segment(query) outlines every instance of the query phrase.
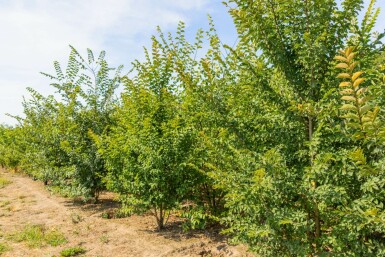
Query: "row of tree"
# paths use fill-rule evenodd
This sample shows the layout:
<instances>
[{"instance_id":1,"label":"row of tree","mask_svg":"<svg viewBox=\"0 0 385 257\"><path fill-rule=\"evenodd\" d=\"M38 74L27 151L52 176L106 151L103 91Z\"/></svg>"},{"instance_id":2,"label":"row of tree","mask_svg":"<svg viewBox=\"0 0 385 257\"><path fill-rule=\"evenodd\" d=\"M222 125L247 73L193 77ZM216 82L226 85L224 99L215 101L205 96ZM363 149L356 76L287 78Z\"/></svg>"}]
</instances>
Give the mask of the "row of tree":
<instances>
[{"instance_id":1,"label":"row of tree","mask_svg":"<svg viewBox=\"0 0 385 257\"><path fill-rule=\"evenodd\" d=\"M122 66L112 70L108 65L102 52L96 59L90 49L85 59L72 47L67 67L63 72L59 63L54 63L56 75L49 75L58 94L46 97L30 88L31 100L23 101L25 118L17 117L19 125L12 127L0 126L0 162L2 166L20 170L71 195L97 198L100 192L107 189L118 193L124 209L127 213L152 211L161 230L172 210L182 210L188 228L203 228L207 223L220 222L225 226L223 232L231 234L235 241L247 243L253 251L263 256L385 256L385 118L382 110L385 106L385 48L382 39L384 34L372 33L379 11L372 0L361 23L357 18L363 7L363 0L285 0L266 0L254 1L232 0L227 3L241 40L235 48L222 45L211 20L209 31L198 31L194 43L186 41L184 24L180 23L176 35L159 33L152 41L152 48L145 50L145 59L133 61L131 73L121 76ZM118 86L125 87L120 97L115 96Z\"/></svg>"}]
</instances>

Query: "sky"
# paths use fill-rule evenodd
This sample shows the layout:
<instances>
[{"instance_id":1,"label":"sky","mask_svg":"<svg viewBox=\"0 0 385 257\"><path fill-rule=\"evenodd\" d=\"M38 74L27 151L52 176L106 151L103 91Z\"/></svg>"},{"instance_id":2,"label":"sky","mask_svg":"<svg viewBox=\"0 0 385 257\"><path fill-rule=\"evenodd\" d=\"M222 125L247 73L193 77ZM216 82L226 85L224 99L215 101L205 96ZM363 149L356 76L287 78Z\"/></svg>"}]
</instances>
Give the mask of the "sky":
<instances>
[{"instance_id":1,"label":"sky","mask_svg":"<svg viewBox=\"0 0 385 257\"><path fill-rule=\"evenodd\" d=\"M22 106L23 96L28 97L27 87L31 87L44 95L54 93L48 78L44 77L40 72L53 73L53 61L57 60L64 65L70 51L69 44L85 55L87 48L91 48L96 54L103 49L107 52L106 58L111 67L116 67L121 64L129 67L132 60L143 58L143 46L149 46L151 35L156 34L156 27L160 26L163 32L174 32L179 21L184 21L186 25L186 31L192 35L200 28L208 28L207 14L213 17L219 36L224 43L233 45L236 40L236 32L231 18L221 0L74 0L0 0L0 123L11 124L17 124L14 119L5 115L7 113L14 115L22 115ZM377 29L382 31L385 27L385 0L378 0L377 7L381 7L383 11L378 20Z\"/></svg>"}]
</instances>

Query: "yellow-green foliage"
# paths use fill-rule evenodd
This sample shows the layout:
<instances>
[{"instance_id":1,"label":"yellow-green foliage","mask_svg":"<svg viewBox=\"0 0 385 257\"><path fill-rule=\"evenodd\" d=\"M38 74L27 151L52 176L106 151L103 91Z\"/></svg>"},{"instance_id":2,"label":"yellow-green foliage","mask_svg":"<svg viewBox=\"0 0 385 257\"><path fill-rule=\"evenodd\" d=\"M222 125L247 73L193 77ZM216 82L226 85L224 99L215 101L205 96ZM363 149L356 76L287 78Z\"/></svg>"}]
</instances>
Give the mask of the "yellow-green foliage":
<instances>
[{"instance_id":1,"label":"yellow-green foliage","mask_svg":"<svg viewBox=\"0 0 385 257\"><path fill-rule=\"evenodd\" d=\"M377 127L376 120L378 114L380 110L378 106L373 106L370 102L370 96L367 87L364 86L365 78L361 76L365 73L356 69L358 62L354 60L356 54L353 47L349 47L345 50L340 52L340 54L334 58L341 62L335 67L344 70L337 77L344 80L339 84L341 97L344 102L341 109L344 113L343 117L347 121L346 125L355 131L354 137L357 139L368 137L368 133L373 133Z\"/></svg>"}]
</instances>

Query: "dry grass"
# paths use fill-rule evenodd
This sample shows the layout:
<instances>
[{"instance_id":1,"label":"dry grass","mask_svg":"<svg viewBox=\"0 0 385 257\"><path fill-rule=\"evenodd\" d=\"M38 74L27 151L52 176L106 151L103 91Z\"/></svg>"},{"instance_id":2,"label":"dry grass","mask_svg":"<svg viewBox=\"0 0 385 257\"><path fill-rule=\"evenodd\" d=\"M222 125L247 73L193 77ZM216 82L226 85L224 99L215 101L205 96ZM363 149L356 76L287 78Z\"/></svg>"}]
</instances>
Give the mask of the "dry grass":
<instances>
[{"instance_id":1,"label":"dry grass","mask_svg":"<svg viewBox=\"0 0 385 257\"><path fill-rule=\"evenodd\" d=\"M5 178L1 177L0 178L0 189L3 188L8 185L11 184L11 181Z\"/></svg>"}]
</instances>

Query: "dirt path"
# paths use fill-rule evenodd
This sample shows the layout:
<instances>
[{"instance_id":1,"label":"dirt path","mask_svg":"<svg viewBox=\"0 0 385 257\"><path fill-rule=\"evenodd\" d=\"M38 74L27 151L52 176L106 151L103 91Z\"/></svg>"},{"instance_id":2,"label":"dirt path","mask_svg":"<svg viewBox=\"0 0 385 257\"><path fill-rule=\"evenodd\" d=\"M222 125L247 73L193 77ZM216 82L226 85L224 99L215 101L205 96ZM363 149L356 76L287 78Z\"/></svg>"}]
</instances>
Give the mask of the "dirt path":
<instances>
[{"instance_id":1,"label":"dirt path","mask_svg":"<svg viewBox=\"0 0 385 257\"><path fill-rule=\"evenodd\" d=\"M106 211L106 207L101 205L76 205L71 200L53 195L39 182L33 181L28 177L0 170L0 176L13 182L0 190L0 243L4 242L12 248L1 256L23 257L60 256L60 251L69 247L80 246L88 250L84 256L105 257L136 256L249 256L243 247L237 247L229 246L220 239L203 234L183 234L178 227L161 233L155 231L153 216L133 216L121 219L102 219L102 213ZM31 248L22 242L17 243L11 240L6 236L21 230L28 224L41 224L50 229L56 229L62 232L68 241L68 243L56 247L46 246L39 248Z\"/></svg>"}]
</instances>

